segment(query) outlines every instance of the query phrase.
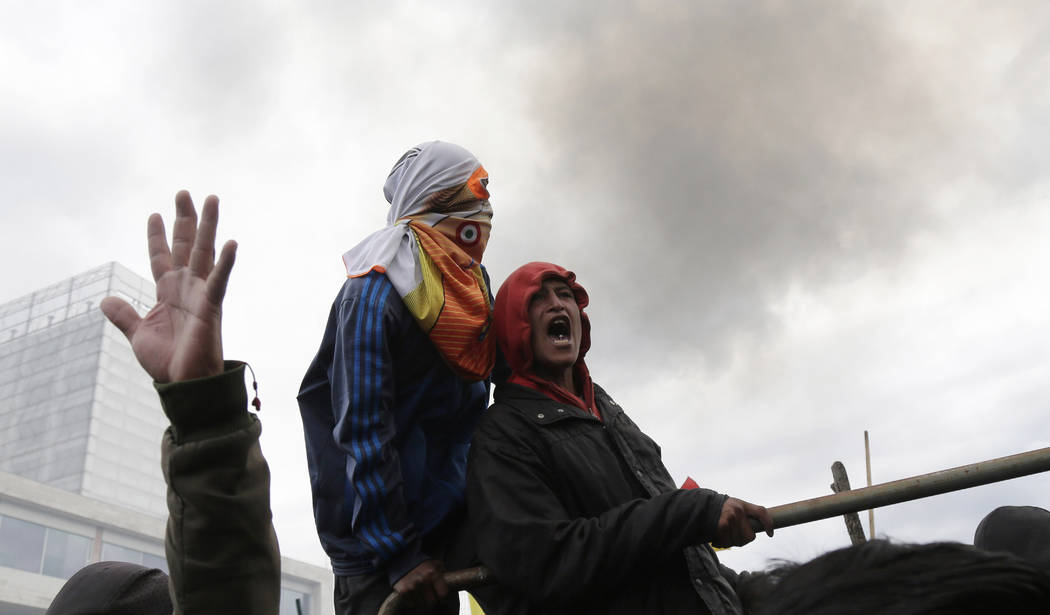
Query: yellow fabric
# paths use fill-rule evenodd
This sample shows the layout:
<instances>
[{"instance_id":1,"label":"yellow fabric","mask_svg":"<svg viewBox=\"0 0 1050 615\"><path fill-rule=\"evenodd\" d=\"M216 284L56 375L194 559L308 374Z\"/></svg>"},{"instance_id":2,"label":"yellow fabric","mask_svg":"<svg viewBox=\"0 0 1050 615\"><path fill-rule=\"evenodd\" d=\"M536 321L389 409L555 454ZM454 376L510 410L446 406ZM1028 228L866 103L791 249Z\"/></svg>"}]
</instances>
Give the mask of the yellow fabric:
<instances>
[{"instance_id":1,"label":"yellow fabric","mask_svg":"<svg viewBox=\"0 0 1050 615\"><path fill-rule=\"evenodd\" d=\"M404 303L423 328L451 368L461 377L468 380L480 380L488 376L495 362L496 345L494 336L489 335L492 322L492 308L486 283L479 264L441 232L428 225L410 221L409 225L413 231L418 249L418 260L422 274L422 283L403 297Z\"/></svg>"},{"instance_id":2,"label":"yellow fabric","mask_svg":"<svg viewBox=\"0 0 1050 615\"><path fill-rule=\"evenodd\" d=\"M484 612L473 596L468 593L467 595L470 607L470 615L485 615Z\"/></svg>"},{"instance_id":3,"label":"yellow fabric","mask_svg":"<svg viewBox=\"0 0 1050 615\"><path fill-rule=\"evenodd\" d=\"M417 247L420 267L423 281L421 285L403 297L403 302L419 323L422 329L429 333L435 325L444 303L444 294L441 281L443 276L430 257L423 250L418 247L418 239L414 237Z\"/></svg>"}]
</instances>

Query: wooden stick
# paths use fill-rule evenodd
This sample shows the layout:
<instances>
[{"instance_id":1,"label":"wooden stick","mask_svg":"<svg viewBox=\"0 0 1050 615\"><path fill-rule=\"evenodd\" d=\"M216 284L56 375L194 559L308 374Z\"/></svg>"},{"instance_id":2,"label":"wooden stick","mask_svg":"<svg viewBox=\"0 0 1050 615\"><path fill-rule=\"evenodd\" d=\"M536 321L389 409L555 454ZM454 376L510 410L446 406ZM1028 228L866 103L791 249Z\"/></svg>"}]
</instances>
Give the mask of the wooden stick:
<instances>
[{"instance_id":1,"label":"wooden stick","mask_svg":"<svg viewBox=\"0 0 1050 615\"><path fill-rule=\"evenodd\" d=\"M869 441L868 431L864 430L864 435L867 481L867 487L872 487L871 463ZM875 539L874 519L874 509L872 508L868 510L869 530L869 535L871 539Z\"/></svg>"},{"instance_id":2,"label":"wooden stick","mask_svg":"<svg viewBox=\"0 0 1050 615\"><path fill-rule=\"evenodd\" d=\"M854 490L773 507L768 509L773 519L775 528L782 528L837 516L850 512L876 508L1042 472L1050 471L1050 447L999 458ZM757 529L761 529L756 520L752 525Z\"/></svg>"},{"instance_id":3,"label":"wooden stick","mask_svg":"<svg viewBox=\"0 0 1050 615\"><path fill-rule=\"evenodd\" d=\"M865 543L865 538L863 528L859 518L856 512L851 512L843 515L845 524L852 543L855 545ZM849 479L844 466L841 461L835 461L831 467L834 481L831 485L831 489L836 493L846 492L851 490Z\"/></svg>"}]
</instances>

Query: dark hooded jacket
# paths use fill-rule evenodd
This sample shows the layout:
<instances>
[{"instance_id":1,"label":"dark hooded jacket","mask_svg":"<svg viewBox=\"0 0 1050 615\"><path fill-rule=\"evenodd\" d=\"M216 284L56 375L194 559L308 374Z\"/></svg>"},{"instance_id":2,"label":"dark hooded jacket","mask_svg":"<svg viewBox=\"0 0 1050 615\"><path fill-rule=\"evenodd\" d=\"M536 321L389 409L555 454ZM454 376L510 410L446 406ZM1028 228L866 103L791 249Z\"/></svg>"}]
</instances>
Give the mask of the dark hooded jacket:
<instances>
[{"instance_id":1,"label":"dark hooded jacket","mask_svg":"<svg viewBox=\"0 0 1050 615\"><path fill-rule=\"evenodd\" d=\"M493 570L499 586L476 593L488 615L580 613L624 614L693 613L740 614L741 606L730 583L731 571L721 568L712 549L705 544L713 538L725 496L706 489L679 490L662 463L659 447L634 424L620 406L597 385L591 385L582 357L589 346L589 322L582 312L588 297L571 272L547 263L531 263L514 272L499 291L495 306L495 332L512 373L511 383L496 386L495 402L484 416L473 440L468 463L468 508L479 560ZM581 313L580 349L575 371L576 381L593 387L593 400L602 418L571 404L530 375L532 359L528 313L529 298L552 276L564 280L573 288Z\"/></svg>"}]
</instances>

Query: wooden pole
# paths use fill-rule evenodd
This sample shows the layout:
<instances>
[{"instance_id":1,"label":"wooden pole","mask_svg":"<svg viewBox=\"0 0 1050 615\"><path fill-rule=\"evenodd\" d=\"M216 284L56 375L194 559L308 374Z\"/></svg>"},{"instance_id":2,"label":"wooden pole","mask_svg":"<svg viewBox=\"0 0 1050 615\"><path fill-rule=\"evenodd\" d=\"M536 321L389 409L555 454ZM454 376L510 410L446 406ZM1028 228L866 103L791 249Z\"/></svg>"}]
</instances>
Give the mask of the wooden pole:
<instances>
[{"instance_id":1,"label":"wooden pole","mask_svg":"<svg viewBox=\"0 0 1050 615\"><path fill-rule=\"evenodd\" d=\"M774 520L774 528L783 528L841 515L847 512L865 510L918 499L1042 472L1050 471L1050 447L1008 456L840 493L787 504L767 509ZM757 529L761 529L756 520L752 525Z\"/></svg>"},{"instance_id":2,"label":"wooden pole","mask_svg":"<svg viewBox=\"0 0 1050 615\"><path fill-rule=\"evenodd\" d=\"M864 431L865 454L866 464L867 484L868 488L872 486L871 460L870 455L869 436L867 430ZM875 539L874 519L874 508L868 510L869 530L869 536L871 539Z\"/></svg>"},{"instance_id":3,"label":"wooden pole","mask_svg":"<svg viewBox=\"0 0 1050 615\"><path fill-rule=\"evenodd\" d=\"M851 512L843 515L845 524L852 543L855 545L865 543L865 538L863 528L859 518L856 512ZM841 461L835 461L831 467L834 481L831 485L831 489L836 493L846 492L851 490L849 479L844 466Z\"/></svg>"}]
</instances>

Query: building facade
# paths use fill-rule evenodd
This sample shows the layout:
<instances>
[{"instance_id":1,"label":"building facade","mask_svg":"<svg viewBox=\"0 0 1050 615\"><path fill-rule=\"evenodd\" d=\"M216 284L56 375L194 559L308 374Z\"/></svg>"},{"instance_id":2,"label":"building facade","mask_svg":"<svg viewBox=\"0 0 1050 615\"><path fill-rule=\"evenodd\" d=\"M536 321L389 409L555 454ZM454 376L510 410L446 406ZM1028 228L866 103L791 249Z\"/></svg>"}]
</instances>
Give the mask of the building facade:
<instances>
[{"instance_id":1,"label":"building facade","mask_svg":"<svg viewBox=\"0 0 1050 615\"><path fill-rule=\"evenodd\" d=\"M167 511L166 489L160 468L160 441L167 423L151 381L138 364L125 337L100 313L99 302L108 295L123 298L143 315L154 303L154 284L116 263L109 263L0 306L0 615L41 615L66 579L86 563L105 560L128 561L167 570L162 541ZM331 614L332 574L326 569L282 557L282 615L298 615L296 601L303 614Z\"/></svg>"}]
</instances>

